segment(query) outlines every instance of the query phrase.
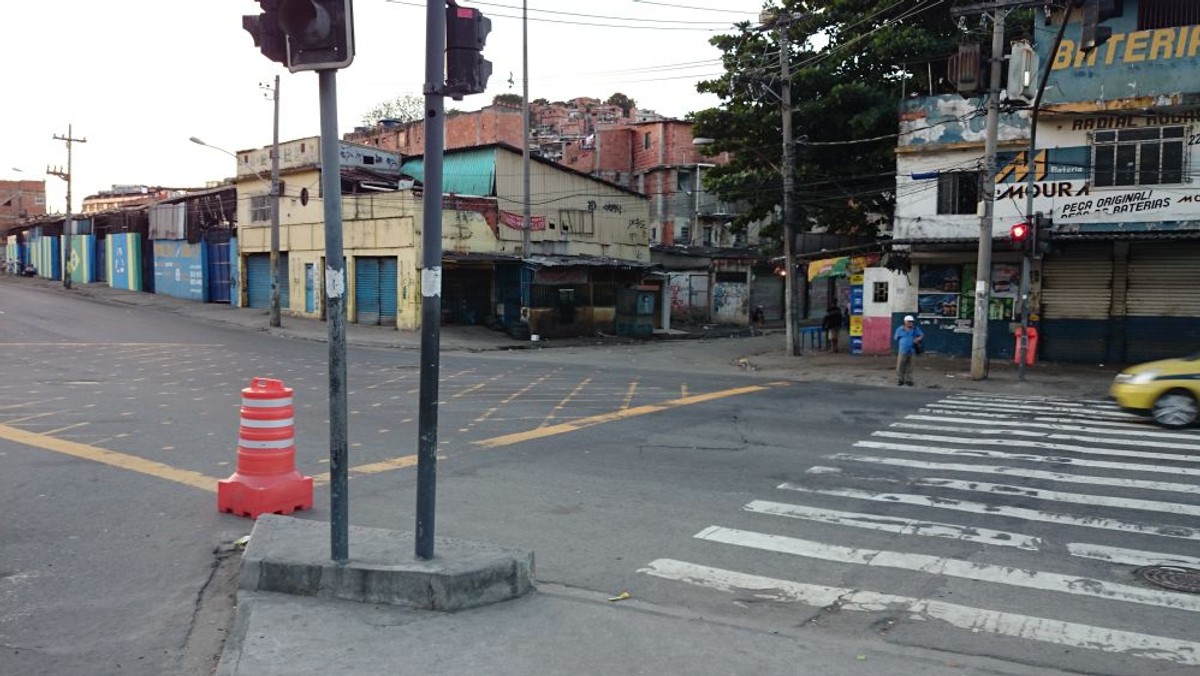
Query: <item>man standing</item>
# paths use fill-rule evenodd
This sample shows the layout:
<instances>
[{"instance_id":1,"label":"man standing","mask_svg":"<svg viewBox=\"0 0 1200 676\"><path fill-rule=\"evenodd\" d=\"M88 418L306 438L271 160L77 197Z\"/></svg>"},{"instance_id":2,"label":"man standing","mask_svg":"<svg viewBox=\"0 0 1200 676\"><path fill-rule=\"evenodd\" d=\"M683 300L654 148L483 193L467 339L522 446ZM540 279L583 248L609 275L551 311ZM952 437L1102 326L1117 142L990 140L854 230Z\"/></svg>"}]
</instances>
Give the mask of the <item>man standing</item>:
<instances>
[{"instance_id":1,"label":"man standing","mask_svg":"<svg viewBox=\"0 0 1200 676\"><path fill-rule=\"evenodd\" d=\"M827 308L827 312L822 322L822 327L826 335L827 345L827 349L831 349L833 353L838 353L839 336L842 325L842 314L835 302Z\"/></svg>"},{"instance_id":2,"label":"man standing","mask_svg":"<svg viewBox=\"0 0 1200 676\"><path fill-rule=\"evenodd\" d=\"M898 386L913 386L912 372L913 368L913 359L923 339L923 333L919 327L915 325L914 316L908 315L904 317L902 326L897 328L894 335L894 339L897 343L897 369Z\"/></svg>"}]
</instances>

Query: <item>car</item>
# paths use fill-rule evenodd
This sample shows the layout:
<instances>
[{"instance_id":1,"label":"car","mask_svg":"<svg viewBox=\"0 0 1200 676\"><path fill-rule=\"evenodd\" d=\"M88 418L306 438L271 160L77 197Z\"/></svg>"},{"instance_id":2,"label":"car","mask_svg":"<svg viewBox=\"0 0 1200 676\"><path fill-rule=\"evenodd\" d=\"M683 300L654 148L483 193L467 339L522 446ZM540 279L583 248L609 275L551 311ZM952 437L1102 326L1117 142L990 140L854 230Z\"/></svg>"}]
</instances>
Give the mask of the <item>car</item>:
<instances>
[{"instance_id":1,"label":"car","mask_svg":"<svg viewBox=\"0 0 1200 676\"><path fill-rule=\"evenodd\" d=\"M1200 414L1200 352L1186 357L1148 362L1127 368L1116 376L1110 389L1110 394L1123 409L1142 414L1148 414L1160 425L1170 428L1180 428L1195 424Z\"/></svg>"}]
</instances>

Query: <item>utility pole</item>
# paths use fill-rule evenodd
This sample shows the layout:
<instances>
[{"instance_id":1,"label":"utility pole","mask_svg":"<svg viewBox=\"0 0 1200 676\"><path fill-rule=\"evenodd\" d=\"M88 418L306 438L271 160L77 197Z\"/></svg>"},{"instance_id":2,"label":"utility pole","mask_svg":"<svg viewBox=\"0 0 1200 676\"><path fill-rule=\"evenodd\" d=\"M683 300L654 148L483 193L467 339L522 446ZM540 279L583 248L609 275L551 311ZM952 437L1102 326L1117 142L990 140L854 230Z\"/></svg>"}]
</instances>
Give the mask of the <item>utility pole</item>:
<instances>
[{"instance_id":1,"label":"utility pole","mask_svg":"<svg viewBox=\"0 0 1200 676\"><path fill-rule=\"evenodd\" d=\"M73 138L72 125L69 125L67 135L63 136L55 134L52 139L65 141L67 148L67 167L65 172L59 167L47 168L47 174L53 175L65 180L67 184L66 201L66 213L64 221L63 240L63 286L66 290L71 288L71 247L70 236L72 205L72 149L74 143L87 143L86 138Z\"/></svg>"},{"instance_id":2,"label":"utility pole","mask_svg":"<svg viewBox=\"0 0 1200 676\"><path fill-rule=\"evenodd\" d=\"M273 87L264 83L259 86L269 91L274 104L273 125L272 164L270 192L271 201L270 262L270 298L269 325L276 328L281 327L280 293L280 272L279 268L280 250L280 169L279 146L280 88L280 77L276 74Z\"/></svg>"},{"instance_id":3,"label":"utility pole","mask_svg":"<svg viewBox=\"0 0 1200 676\"><path fill-rule=\"evenodd\" d=\"M527 24L527 0L523 0L522 15L523 39L523 129L522 134L523 150L523 225L522 258L527 259L531 256L531 231L532 227L531 212L531 165L530 134L531 128L529 90L528 33Z\"/></svg>"},{"instance_id":4,"label":"utility pole","mask_svg":"<svg viewBox=\"0 0 1200 676\"><path fill-rule=\"evenodd\" d=\"M980 179L984 202L984 212L980 220L975 296L974 319L971 364L971 379L984 380L988 374L987 346L992 259L992 240L995 211L995 183L999 112L999 101L1004 53L1004 32L1007 10L995 9L992 15L993 28L984 165L983 173Z\"/></svg>"},{"instance_id":5,"label":"utility pole","mask_svg":"<svg viewBox=\"0 0 1200 676\"><path fill-rule=\"evenodd\" d=\"M796 342L795 277L794 231L792 225L795 215L794 176L795 150L793 141L789 28L792 20L804 18L806 14L792 14L776 15L772 10L766 10L760 14L761 30L776 28L779 36L781 67L782 165L781 170L783 187L782 214L782 242L785 265L785 322L786 356L794 356L798 354Z\"/></svg>"}]
</instances>

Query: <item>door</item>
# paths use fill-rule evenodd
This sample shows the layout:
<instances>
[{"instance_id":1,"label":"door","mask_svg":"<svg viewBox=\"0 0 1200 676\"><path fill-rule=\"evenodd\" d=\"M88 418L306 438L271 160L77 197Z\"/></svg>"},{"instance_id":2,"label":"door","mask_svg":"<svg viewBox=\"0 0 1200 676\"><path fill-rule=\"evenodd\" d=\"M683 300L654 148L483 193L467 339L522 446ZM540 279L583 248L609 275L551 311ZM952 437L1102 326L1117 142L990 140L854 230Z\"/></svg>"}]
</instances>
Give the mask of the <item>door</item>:
<instances>
[{"instance_id":1,"label":"door","mask_svg":"<svg viewBox=\"0 0 1200 676\"><path fill-rule=\"evenodd\" d=\"M1124 326L1125 362L1132 363L1179 356L1196 352L1200 345L1200 277L1200 247L1190 242L1150 243L1132 243L1129 254L1128 287Z\"/></svg>"},{"instance_id":2,"label":"door","mask_svg":"<svg viewBox=\"0 0 1200 676\"><path fill-rule=\"evenodd\" d=\"M316 305L315 290L317 285L316 280L316 269L314 265L310 263L305 263L305 312L309 314L315 313L316 309Z\"/></svg>"},{"instance_id":3,"label":"door","mask_svg":"<svg viewBox=\"0 0 1200 676\"><path fill-rule=\"evenodd\" d=\"M1043 358L1052 361L1103 363L1108 360L1111 326L1111 311L1113 295L1112 244L1078 245L1064 249L1061 255L1045 257L1042 270L1040 351Z\"/></svg>"},{"instance_id":4,"label":"door","mask_svg":"<svg viewBox=\"0 0 1200 676\"><path fill-rule=\"evenodd\" d=\"M380 266L379 259L375 257L355 257L355 286L356 322L360 324L380 324Z\"/></svg>"},{"instance_id":5,"label":"door","mask_svg":"<svg viewBox=\"0 0 1200 676\"><path fill-rule=\"evenodd\" d=\"M248 304L249 308L270 308L270 265L269 254L247 254L246 259L247 291Z\"/></svg>"},{"instance_id":6,"label":"door","mask_svg":"<svg viewBox=\"0 0 1200 676\"><path fill-rule=\"evenodd\" d=\"M231 276L230 243L228 239L228 231L218 230L210 232L206 245L208 250L208 271L209 297L211 302L226 303L231 302Z\"/></svg>"},{"instance_id":7,"label":"door","mask_svg":"<svg viewBox=\"0 0 1200 676\"><path fill-rule=\"evenodd\" d=\"M397 317L398 297L398 266L396 257L385 257L380 259L379 273L380 277L379 304L379 324L395 326Z\"/></svg>"}]
</instances>

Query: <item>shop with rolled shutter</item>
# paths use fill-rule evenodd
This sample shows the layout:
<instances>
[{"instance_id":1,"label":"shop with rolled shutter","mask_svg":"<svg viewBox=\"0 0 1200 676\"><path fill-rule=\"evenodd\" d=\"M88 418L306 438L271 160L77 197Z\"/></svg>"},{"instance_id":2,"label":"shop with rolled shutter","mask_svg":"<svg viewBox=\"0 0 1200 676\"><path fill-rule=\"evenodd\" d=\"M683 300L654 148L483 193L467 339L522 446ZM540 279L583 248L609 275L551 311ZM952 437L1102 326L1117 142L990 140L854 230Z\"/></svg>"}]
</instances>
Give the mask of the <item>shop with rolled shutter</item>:
<instances>
[{"instance_id":1,"label":"shop with rolled shutter","mask_svg":"<svg viewBox=\"0 0 1200 676\"><path fill-rule=\"evenodd\" d=\"M1185 355L1200 351L1200 243L1188 241L1134 242L1129 245L1128 278L1125 307L1124 333L1125 361L1131 363Z\"/></svg>"},{"instance_id":2,"label":"shop with rolled shutter","mask_svg":"<svg viewBox=\"0 0 1200 676\"><path fill-rule=\"evenodd\" d=\"M1112 242L1098 243L1065 244L1059 253L1047 256L1042 262L1041 283L1041 312L1039 358L1051 361L1101 363L1112 361L1111 350L1115 343L1113 335L1116 324L1112 318L1114 269Z\"/></svg>"},{"instance_id":3,"label":"shop with rolled shutter","mask_svg":"<svg viewBox=\"0 0 1200 676\"><path fill-rule=\"evenodd\" d=\"M397 259L393 257L355 257L354 281L355 323L377 325L395 325L397 312Z\"/></svg>"},{"instance_id":4,"label":"shop with rolled shutter","mask_svg":"<svg viewBox=\"0 0 1200 676\"><path fill-rule=\"evenodd\" d=\"M270 253L257 253L246 255L247 299L247 306L251 308L270 308ZM284 310L288 309L290 305L290 292L288 278L288 256L286 252L279 252L279 279L280 308Z\"/></svg>"}]
</instances>

